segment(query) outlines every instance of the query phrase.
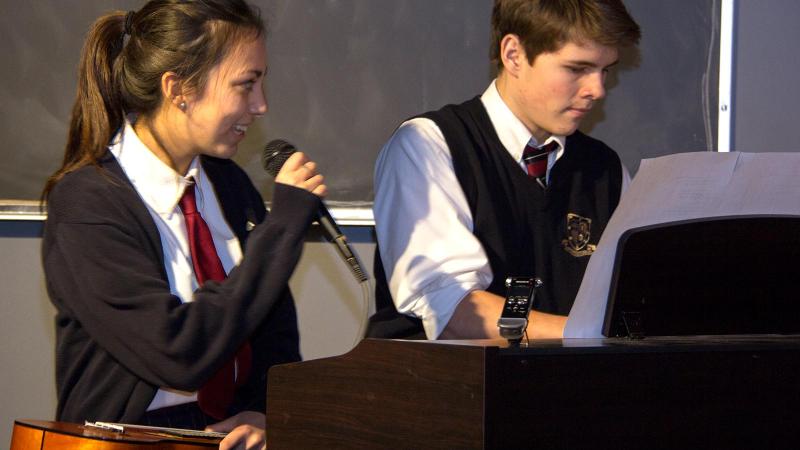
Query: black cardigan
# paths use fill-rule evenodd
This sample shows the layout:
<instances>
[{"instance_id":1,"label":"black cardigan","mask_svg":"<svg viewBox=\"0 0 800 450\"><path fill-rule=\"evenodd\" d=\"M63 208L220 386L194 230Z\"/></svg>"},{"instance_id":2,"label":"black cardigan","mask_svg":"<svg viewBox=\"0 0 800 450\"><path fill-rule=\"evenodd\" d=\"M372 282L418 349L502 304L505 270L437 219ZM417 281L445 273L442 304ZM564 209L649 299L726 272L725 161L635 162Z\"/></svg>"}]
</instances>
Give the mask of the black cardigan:
<instances>
[{"instance_id":1,"label":"black cardigan","mask_svg":"<svg viewBox=\"0 0 800 450\"><path fill-rule=\"evenodd\" d=\"M229 414L245 410L265 410L266 370L273 364L300 360L295 309L287 282L301 254L305 232L319 204L319 198L303 190L278 184L274 190L273 213L267 216L261 198L244 172L232 161L202 157L202 164L214 187L226 219L242 244L244 258L223 283L207 282L195 292L193 302L183 303L171 293L164 265L160 235L147 208L113 156L108 152L98 167L88 166L66 175L50 193L42 249L47 288L57 312L56 378L58 395L57 420L79 422L86 420L138 422L160 386L194 392L231 356L245 339L250 339L254 354L252 377L239 391ZM247 221L260 224L247 234Z\"/></svg>"}]
</instances>

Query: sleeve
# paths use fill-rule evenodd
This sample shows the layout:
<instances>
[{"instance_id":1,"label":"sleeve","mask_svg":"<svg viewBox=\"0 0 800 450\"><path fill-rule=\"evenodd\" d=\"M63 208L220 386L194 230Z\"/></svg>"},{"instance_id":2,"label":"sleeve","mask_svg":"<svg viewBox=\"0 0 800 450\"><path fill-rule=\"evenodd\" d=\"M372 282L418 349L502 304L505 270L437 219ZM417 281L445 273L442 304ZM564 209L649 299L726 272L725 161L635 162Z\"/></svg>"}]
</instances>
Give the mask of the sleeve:
<instances>
[{"instance_id":1,"label":"sleeve","mask_svg":"<svg viewBox=\"0 0 800 450\"><path fill-rule=\"evenodd\" d=\"M145 229L126 203L127 198L120 198L119 191L74 189L66 183L51 194L43 260L50 295L58 308L75 319L93 340L135 375L151 384L185 390L196 390L262 321L285 293L284 288L300 256L305 232L320 201L317 197L303 190L283 185L276 185L273 213L252 231L245 248L243 260L222 283L207 282L197 291L193 302L182 303L170 292L157 251L149 247Z\"/></svg>"},{"instance_id":2,"label":"sleeve","mask_svg":"<svg viewBox=\"0 0 800 450\"><path fill-rule=\"evenodd\" d=\"M403 124L383 148L376 163L374 212L377 238L391 293L398 311L421 318L427 336L431 339L437 338L447 324L461 299L470 291L484 289L490 284L492 276L487 257L479 241L472 233L472 219L468 203L455 174L449 150L440 130L431 119L417 118Z\"/></svg>"},{"instance_id":3,"label":"sleeve","mask_svg":"<svg viewBox=\"0 0 800 450\"><path fill-rule=\"evenodd\" d=\"M621 192L623 193L627 190L630 185L631 181L631 176L629 171L623 162L620 159L622 177Z\"/></svg>"}]
</instances>

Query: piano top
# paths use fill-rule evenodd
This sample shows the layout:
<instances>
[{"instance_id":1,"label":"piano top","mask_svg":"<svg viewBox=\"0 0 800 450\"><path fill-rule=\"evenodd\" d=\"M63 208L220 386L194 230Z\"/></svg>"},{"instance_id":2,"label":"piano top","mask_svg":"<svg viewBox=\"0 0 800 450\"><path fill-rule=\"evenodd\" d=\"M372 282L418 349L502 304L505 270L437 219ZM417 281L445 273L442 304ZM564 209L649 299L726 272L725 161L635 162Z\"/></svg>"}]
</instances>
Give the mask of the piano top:
<instances>
[{"instance_id":1,"label":"piano top","mask_svg":"<svg viewBox=\"0 0 800 450\"><path fill-rule=\"evenodd\" d=\"M496 348L500 355L535 354L562 354L607 353L692 352L698 351L789 350L800 350L800 335L771 335L716 335L694 336L656 336L639 339L623 338L588 338L523 340L519 345L512 345L507 340L499 339L471 340L401 341L407 343L417 343L421 345L439 345Z\"/></svg>"}]
</instances>

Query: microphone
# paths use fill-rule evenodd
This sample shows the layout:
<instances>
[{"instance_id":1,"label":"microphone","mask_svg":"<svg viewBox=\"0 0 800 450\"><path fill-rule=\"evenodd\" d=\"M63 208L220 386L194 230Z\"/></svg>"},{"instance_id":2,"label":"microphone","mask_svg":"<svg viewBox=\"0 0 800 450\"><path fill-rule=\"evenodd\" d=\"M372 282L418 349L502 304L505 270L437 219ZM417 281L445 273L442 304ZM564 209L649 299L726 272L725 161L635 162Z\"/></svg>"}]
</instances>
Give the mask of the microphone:
<instances>
[{"instance_id":1,"label":"microphone","mask_svg":"<svg viewBox=\"0 0 800 450\"><path fill-rule=\"evenodd\" d=\"M354 253L350 248L344 235L340 230L335 221L323 203L317 213L317 220L323 227L325 236L327 240L334 244L340 255L348 265L351 271L360 284L368 279L361 267L359 262ZM265 147L262 156L262 163L265 170L275 178L286 161L297 149L290 143L284 140L276 139L268 143Z\"/></svg>"}]
</instances>

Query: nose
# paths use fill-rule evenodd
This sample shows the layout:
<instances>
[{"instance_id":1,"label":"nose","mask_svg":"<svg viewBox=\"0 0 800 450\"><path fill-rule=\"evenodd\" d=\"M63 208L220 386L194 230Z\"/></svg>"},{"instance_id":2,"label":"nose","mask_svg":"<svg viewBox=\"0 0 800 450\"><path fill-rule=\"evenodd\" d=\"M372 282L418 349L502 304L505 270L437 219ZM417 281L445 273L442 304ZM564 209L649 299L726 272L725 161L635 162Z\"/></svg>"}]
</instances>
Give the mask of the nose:
<instances>
[{"instance_id":1,"label":"nose","mask_svg":"<svg viewBox=\"0 0 800 450\"><path fill-rule=\"evenodd\" d=\"M606 96L605 83L606 73L603 71L597 71L587 75L583 89L583 97L593 100L598 100Z\"/></svg>"},{"instance_id":2,"label":"nose","mask_svg":"<svg viewBox=\"0 0 800 450\"><path fill-rule=\"evenodd\" d=\"M266 96L263 88L261 89L255 89L253 92L255 97L251 100L250 107L250 113L257 116L264 115L268 110L268 106Z\"/></svg>"}]
</instances>

